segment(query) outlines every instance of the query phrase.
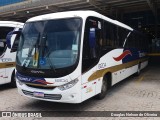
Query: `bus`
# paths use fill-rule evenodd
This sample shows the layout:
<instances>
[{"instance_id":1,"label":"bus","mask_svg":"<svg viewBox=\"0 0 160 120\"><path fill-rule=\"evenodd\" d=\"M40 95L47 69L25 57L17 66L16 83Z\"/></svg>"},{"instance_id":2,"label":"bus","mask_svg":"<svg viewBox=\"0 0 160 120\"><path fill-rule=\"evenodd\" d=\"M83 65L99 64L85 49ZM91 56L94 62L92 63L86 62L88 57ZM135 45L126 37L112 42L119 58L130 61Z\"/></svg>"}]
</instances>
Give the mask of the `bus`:
<instances>
[{"instance_id":1,"label":"bus","mask_svg":"<svg viewBox=\"0 0 160 120\"><path fill-rule=\"evenodd\" d=\"M67 103L80 103L94 96L98 99L103 99L105 96L109 88L124 79L134 74L140 74L140 72L148 63L148 59L146 56L146 45L145 40L142 34L130 27L122 23L102 15L94 11L85 10L87 11L71 11L54 13L37 16L27 20L21 32L16 33L20 35L19 42L19 46L17 50L16 63L16 80L19 93L24 96L40 100Z\"/></svg>"},{"instance_id":2,"label":"bus","mask_svg":"<svg viewBox=\"0 0 160 120\"><path fill-rule=\"evenodd\" d=\"M8 83L11 83L9 84L13 87L16 87L15 74L15 63L16 55L16 51L12 50L11 49L11 44L7 48L7 39L6 41L7 34L11 32L12 31L17 30L17 31L21 29L22 29L23 25L24 24L19 22L5 21L0 21L0 85ZM12 43L12 45L15 38L15 36L13 36L11 40Z\"/></svg>"}]
</instances>

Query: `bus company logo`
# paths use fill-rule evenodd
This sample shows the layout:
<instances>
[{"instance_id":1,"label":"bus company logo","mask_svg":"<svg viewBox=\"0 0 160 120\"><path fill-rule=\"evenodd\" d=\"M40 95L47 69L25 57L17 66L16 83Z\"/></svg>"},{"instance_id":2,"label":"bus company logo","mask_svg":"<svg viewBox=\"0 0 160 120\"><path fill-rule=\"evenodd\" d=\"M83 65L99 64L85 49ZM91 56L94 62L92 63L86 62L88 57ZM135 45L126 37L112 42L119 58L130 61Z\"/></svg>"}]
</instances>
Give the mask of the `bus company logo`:
<instances>
[{"instance_id":1,"label":"bus company logo","mask_svg":"<svg viewBox=\"0 0 160 120\"><path fill-rule=\"evenodd\" d=\"M113 58L115 61L119 61L126 57L128 55L132 56L132 54L130 50L125 50L121 55L117 57L113 57Z\"/></svg>"},{"instance_id":2,"label":"bus company logo","mask_svg":"<svg viewBox=\"0 0 160 120\"><path fill-rule=\"evenodd\" d=\"M55 84L53 83L48 82L43 79L37 79L32 81L33 82L45 85L50 84Z\"/></svg>"},{"instance_id":3,"label":"bus company logo","mask_svg":"<svg viewBox=\"0 0 160 120\"><path fill-rule=\"evenodd\" d=\"M21 81L29 82L33 79L26 77L24 77L17 75L17 79Z\"/></svg>"},{"instance_id":4,"label":"bus company logo","mask_svg":"<svg viewBox=\"0 0 160 120\"><path fill-rule=\"evenodd\" d=\"M11 62L13 60L10 58L1 58L1 61L4 62Z\"/></svg>"}]
</instances>

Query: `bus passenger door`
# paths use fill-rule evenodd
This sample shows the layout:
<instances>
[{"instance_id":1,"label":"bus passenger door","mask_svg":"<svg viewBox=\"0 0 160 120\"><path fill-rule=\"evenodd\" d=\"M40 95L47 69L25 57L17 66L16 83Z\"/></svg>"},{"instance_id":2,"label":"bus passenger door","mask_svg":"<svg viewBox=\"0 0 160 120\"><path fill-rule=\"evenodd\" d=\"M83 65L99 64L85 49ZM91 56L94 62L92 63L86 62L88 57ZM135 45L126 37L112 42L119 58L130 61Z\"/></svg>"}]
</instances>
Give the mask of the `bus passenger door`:
<instances>
[{"instance_id":1,"label":"bus passenger door","mask_svg":"<svg viewBox=\"0 0 160 120\"><path fill-rule=\"evenodd\" d=\"M101 21L97 18L92 17L88 17L86 21L86 25L85 29L83 45L82 65L82 101L83 101L95 95L96 93L96 87L97 77L96 79L97 64L99 60L100 50L100 43L99 43L101 36Z\"/></svg>"}]
</instances>

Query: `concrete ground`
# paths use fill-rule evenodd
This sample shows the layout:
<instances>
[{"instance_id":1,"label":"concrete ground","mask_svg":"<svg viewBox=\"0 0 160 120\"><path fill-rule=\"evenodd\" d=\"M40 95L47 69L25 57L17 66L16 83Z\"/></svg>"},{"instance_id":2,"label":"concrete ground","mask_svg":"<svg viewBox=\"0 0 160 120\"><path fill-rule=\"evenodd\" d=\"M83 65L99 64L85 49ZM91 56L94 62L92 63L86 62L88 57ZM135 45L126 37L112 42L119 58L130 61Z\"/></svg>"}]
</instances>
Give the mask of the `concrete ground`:
<instances>
[{"instance_id":1,"label":"concrete ground","mask_svg":"<svg viewBox=\"0 0 160 120\"><path fill-rule=\"evenodd\" d=\"M66 104L49 102L32 99L19 95L16 88L8 88L8 85L4 85L0 86L0 111L160 111L160 67L155 66L151 66L144 69L146 70L141 71L141 75L137 77L133 76L132 76L121 82L116 85L109 90L106 96L103 100L97 100L93 98L90 99L80 104ZM160 116L159 118L149 117L140 117L136 118L132 117L131 118L121 117L123 118L117 117L112 117L114 118L108 117L109 118L103 117L90 117L89 119L93 120L97 119L118 120L160 120ZM53 119L59 119L65 120L70 119L72 118L68 117L67 118L62 116L61 118L57 117ZM79 117L77 119L87 119L89 118ZM13 118L16 120L20 120L20 118ZM44 118L38 118L41 119L46 119ZM52 119L53 118L46 118L48 119ZM34 120L36 120L35 117Z\"/></svg>"}]
</instances>

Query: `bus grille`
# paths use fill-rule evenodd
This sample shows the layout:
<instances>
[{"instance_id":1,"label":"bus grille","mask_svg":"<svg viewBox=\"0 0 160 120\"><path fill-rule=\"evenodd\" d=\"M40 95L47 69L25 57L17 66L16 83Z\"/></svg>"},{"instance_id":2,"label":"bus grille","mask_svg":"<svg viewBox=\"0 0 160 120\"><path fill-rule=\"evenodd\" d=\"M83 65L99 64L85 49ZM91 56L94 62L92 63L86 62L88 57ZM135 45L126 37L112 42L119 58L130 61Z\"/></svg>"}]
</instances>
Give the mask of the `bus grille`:
<instances>
[{"instance_id":1,"label":"bus grille","mask_svg":"<svg viewBox=\"0 0 160 120\"><path fill-rule=\"evenodd\" d=\"M41 89L54 89L56 87L54 86L38 86L27 84L25 84L29 87Z\"/></svg>"},{"instance_id":2,"label":"bus grille","mask_svg":"<svg viewBox=\"0 0 160 120\"><path fill-rule=\"evenodd\" d=\"M44 94L44 97L37 97L38 98L49 99L56 100L60 100L62 97L62 95L58 94ZM35 96L33 96L33 92L28 91L24 90L21 91L24 93L24 94L32 97L36 97Z\"/></svg>"}]
</instances>

